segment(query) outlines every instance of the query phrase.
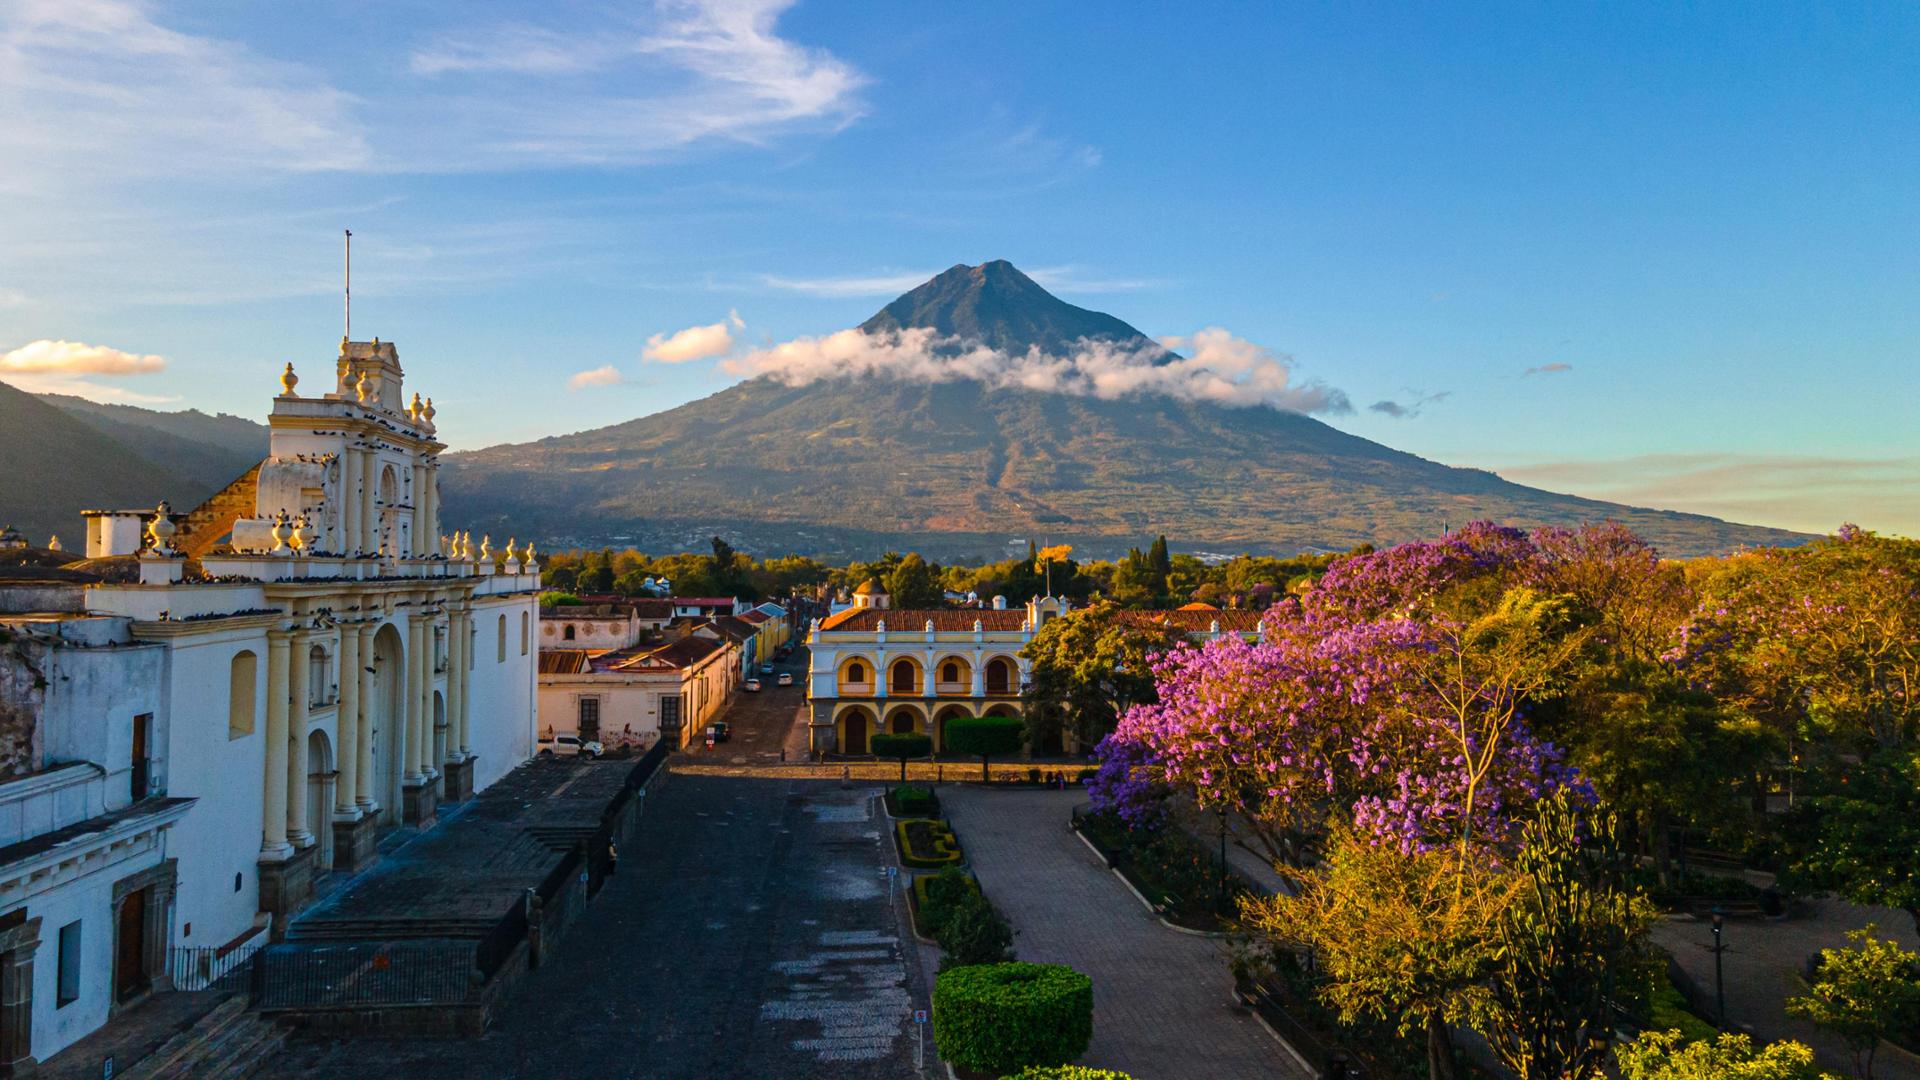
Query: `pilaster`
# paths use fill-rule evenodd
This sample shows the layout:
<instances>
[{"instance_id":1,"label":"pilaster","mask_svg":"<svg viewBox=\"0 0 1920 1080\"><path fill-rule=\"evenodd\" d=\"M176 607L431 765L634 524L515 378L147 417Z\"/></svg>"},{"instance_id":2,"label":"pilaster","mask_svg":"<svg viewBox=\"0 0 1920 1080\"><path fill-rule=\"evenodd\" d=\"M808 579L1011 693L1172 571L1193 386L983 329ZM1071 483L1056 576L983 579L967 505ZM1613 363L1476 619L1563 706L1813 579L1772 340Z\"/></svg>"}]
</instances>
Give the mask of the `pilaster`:
<instances>
[{"instance_id":1,"label":"pilaster","mask_svg":"<svg viewBox=\"0 0 1920 1080\"><path fill-rule=\"evenodd\" d=\"M289 652L291 632L277 629L268 632L268 667L263 778L263 835L261 858L263 862L285 859L293 851L287 837L286 812L288 764Z\"/></svg>"},{"instance_id":2,"label":"pilaster","mask_svg":"<svg viewBox=\"0 0 1920 1080\"><path fill-rule=\"evenodd\" d=\"M309 828L307 788L310 769L308 757L308 733L310 706L311 646L312 636L301 631L292 638L289 671L290 703L287 729L288 753L287 788L284 806L287 840L297 848L308 848L316 842Z\"/></svg>"}]
</instances>

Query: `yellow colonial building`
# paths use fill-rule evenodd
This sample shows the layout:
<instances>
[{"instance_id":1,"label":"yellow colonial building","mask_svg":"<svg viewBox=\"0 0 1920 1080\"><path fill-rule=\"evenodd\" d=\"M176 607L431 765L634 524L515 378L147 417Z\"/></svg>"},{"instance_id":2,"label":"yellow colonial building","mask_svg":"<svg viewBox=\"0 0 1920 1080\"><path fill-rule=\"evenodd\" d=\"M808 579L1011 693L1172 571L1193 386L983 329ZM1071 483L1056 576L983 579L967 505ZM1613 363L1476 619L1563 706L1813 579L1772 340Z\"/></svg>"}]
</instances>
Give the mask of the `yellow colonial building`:
<instances>
[{"instance_id":1,"label":"yellow colonial building","mask_svg":"<svg viewBox=\"0 0 1920 1080\"><path fill-rule=\"evenodd\" d=\"M1031 668L1020 652L1047 621L1071 610L1065 598L1041 597L1013 609L997 596L989 609L893 609L881 585L871 580L857 588L852 606L813 623L808 637L811 659L808 686L811 746L816 753L867 755L875 733L919 733L931 735L936 752L945 752L946 725L956 717L1023 714L1022 692ZM1174 611L1128 612L1129 618L1175 627L1197 641L1225 632L1254 638L1259 633L1257 612L1217 610L1198 605Z\"/></svg>"}]
</instances>

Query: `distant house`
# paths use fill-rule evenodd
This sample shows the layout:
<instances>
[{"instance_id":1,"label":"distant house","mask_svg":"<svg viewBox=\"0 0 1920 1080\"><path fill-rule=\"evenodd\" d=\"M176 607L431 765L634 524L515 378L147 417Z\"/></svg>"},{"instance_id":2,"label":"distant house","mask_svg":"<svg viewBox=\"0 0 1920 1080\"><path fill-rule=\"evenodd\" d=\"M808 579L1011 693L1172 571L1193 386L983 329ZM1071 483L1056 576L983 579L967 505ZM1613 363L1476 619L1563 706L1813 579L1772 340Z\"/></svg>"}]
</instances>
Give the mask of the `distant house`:
<instances>
[{"instance_id":1,"label":"distant house","mask_svg":"<svg viewBox=\"0 0 1920 1080\"><path fill-rule=\"evenodd\" d=\"M725 597L673 597L673 616L684 618L706 618L724 615L732 615L749 609L750 605L738 599Z\"/></svg>"},{"instance_id":2,"label":"distant house","mask_svg":"<svg viewBox=\"0 0 1920 1080\"><path fill-rule=\"evenodd\" d=\"M543 737L569 733L613 745L625 741L644 748L663 738L677 748L695 739L706 724L721 715L737 682L738 646L731 641L690 633L666 644L605 651L558 648L541 650L538 696Z\"/></svg>"}]
</instances>

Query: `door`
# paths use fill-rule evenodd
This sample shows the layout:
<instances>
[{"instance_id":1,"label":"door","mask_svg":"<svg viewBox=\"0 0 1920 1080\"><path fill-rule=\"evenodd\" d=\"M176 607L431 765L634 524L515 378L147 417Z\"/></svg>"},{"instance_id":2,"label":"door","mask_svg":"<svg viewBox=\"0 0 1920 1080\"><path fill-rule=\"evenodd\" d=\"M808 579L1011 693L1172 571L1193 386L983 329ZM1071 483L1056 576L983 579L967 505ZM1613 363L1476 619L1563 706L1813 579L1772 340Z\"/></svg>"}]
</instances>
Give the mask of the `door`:
<instances>
[{"instance_id":1,"label":"door","mask_svg":"<svg viewBox=\"0 0 1920 1080\"><path fill-rule=\"evenodd\" d=\"M856 711L846 717L844 723L847 744L841 752L849 754L867 754L867 731L866 714Z\"/></svg>"},{"instance_id":2,"label":"door","mask_svg":"<svg viewBox=\"0 0 1920 1080\"><path fill-rule=\"evenodd\" d=\"M600 699L596 697L583 697L578 700L577 730L581 741L598 741L600 737Z\"/></svg>"},{"instance_id":3,"label":"door","mask_svg":"<svg viewBox=\"0 0 1920 1080\"><path fill-rule=\"evenodd\" d=\"M151 738L152 714L141 714L133 717L131 763L131 777L130 796L133 801L138 801L149 795L150 781L149 747Z\"/></svg>"},{"instance_id":4,"label":"door","mask_svg":"<svg viewBox=\"0 0 1920 1080\"><path fill-rule=\"evenodd\" d=\"M114 992L116 1001L124 1003L148 989L148 979L144 968L145 940L145 909L149 889L141 889L127 895L121 902L116 919Z\"/></svg>"}]
</instances>

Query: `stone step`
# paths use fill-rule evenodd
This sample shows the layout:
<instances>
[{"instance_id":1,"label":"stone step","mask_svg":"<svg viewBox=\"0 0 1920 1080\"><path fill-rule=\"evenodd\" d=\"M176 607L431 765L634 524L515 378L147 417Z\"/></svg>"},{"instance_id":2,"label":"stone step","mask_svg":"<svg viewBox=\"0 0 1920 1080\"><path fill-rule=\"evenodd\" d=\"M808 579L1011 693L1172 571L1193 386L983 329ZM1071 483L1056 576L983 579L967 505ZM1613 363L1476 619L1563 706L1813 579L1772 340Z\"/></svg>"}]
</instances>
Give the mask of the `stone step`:
<instances>
[{"instance_id":1,"label":"stone step","mask_svg":"<svg viewBox=\"0 0 1920 1080\"><path fill-rule=\"evenodd\" d=\"M243 996L235 995L224 1000L185 1029L175 1034L146 1056L128 1066L120 1075L130 1080L147 1080L164 1075L178 1062L196 1054L211 1040L232 1025L245 1022L247 1001Z\"/></svg>"},{"instance_id":2,"label":"stone step","mask_svg":"<svg viewBox=\"0 0 1920 1080\"><path fill-rule=\"evenodd\" d=\"M205 1077L211 1080L240 1080L253 1074L265 1061L276 1053L285 1040L285 1032L276 1024L253 1015L250 1022L242 1028L234 1029L222 1045L191 1073L183 1074L181 1079Z\"/></svg>"}]
</instances>

